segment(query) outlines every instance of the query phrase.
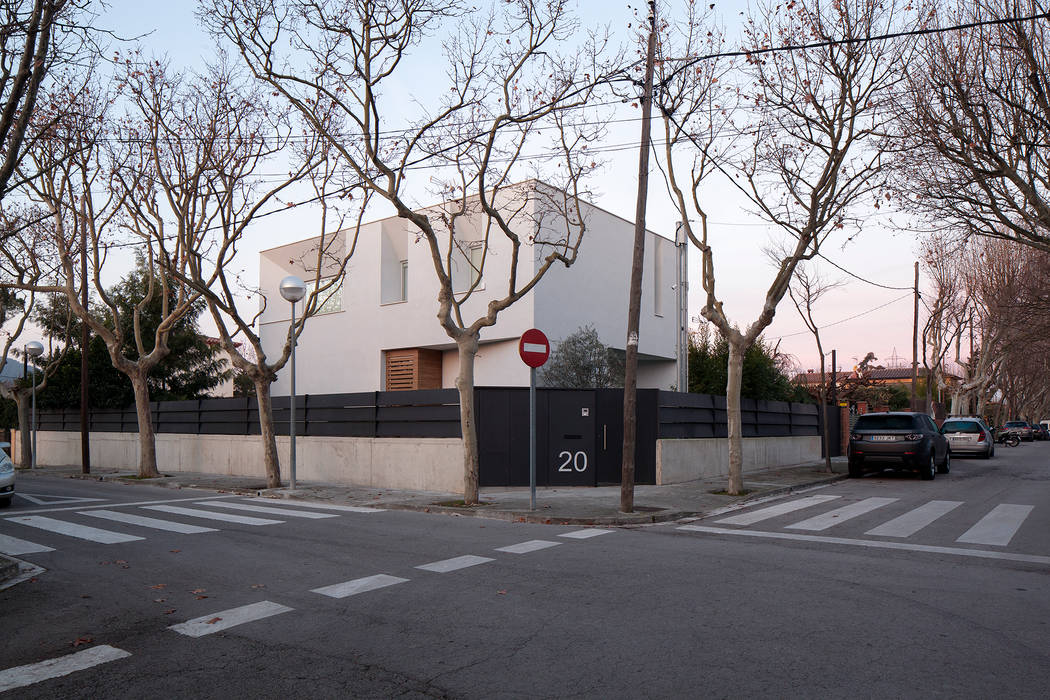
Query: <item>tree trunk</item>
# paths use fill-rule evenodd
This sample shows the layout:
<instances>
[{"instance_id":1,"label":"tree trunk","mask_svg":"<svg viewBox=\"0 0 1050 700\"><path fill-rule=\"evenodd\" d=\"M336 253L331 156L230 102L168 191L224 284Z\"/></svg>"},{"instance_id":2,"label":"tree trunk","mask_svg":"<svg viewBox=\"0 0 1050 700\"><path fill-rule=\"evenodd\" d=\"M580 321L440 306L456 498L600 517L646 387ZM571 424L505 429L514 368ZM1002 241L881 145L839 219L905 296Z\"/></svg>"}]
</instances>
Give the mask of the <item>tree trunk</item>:
<instances>
[{"instance_id":1,"label":"tree trunk","mask_svg":"<svg viewBox=\"0 0 1050 700\"><path fill-rule=\"evenodd\" d=\"M727 494L734 496L741 495L743 491L742 466L742 445L741 390L743 361L746 350L741 341L736 339L728 339L728 372L726 393L727 405L727 418L729 453L729 467Z\"/></svg>"},{"instance_id":2,"label":"tree trunk","mask_svg":"<svg viewBox=\"0 0 1050 700\"><path fill-rule=\"evenodd\" d=\"M133 387L138 425L140 452L139 478L154 478L160 476L157 466L155 436L153 427L149 393L146 377L140 374L128 374Z\"/></svg>"},{"instance_id":3,"label":"tree trunk","mask_svg":"<svg viewBox=\"0 0 1050 700\"><path fill-rule=\"evenodd\" d=\"M253 380L258 406L260 428L264 451L264 464L268 488L281 488L280 467L272 409L271 392L271 381L265 380Z\"/></svg>"},{"instance_id":4,"label":"tree trunk","mask_svg":"<svg viewBox=\"0 0 1050 700\"><path fill-rule=\"evenodd\" d=\"M17 390L15 394L17 409L20 448L19 467L28 468L32 463L31 424L30 410L31 402L31 393L27 390Z\"/></svg>"},{"instance_id":5,"label":"tree trunk","mask_svg":"<svg viewBox=\"0 0 1050 700\"><path fill-rule=\"evenodd\" d=\"M825 381L825 360L819 340L817 346L820 353L820 361L821 383L819 394L819 398L822 406L822 433L825 468L828 473L832 472L831 458L830 451L831 441L828 432L828 414L831 409L828 401L827 392L827 384ZM835 367L832 367L832 373L836 372Z\"/></svg>"},{"instance_id":6,"label":"tree trunk","mask_svg":"<svg viewBox=\"0 0 1050 700\"><path fill-rule=\"evenodd\" d=\"M478 345L478 336L476 334L461 337L457 340L459 359L459 372L456 382L459 395L464 461L464 504L469 505L477 504L479 500L479 460L477 442L477 431L474 410L474 366Z\"/></svg>"}]
</instances>

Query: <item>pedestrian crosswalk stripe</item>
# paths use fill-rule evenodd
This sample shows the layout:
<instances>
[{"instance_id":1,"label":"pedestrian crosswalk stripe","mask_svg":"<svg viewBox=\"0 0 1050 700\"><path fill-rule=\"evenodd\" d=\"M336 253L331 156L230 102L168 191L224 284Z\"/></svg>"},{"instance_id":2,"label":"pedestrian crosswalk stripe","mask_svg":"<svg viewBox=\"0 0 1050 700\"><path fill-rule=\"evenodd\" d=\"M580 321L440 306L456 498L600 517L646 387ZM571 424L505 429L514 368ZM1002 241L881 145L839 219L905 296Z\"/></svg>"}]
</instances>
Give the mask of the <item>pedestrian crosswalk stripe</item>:
<instances>
[{"instance_id":1,"label":"pedestrian crosswalk stripe","mask_svg":"<svg viewBox=\"0 0 1050 700\"><path fill-rule=\"evenodd\" d=\"M562 543L542 540L531 540L525 542L505 547L497 548L495 551L520 554L528 553L560 545Z\"/></svg>"},{"instance_id":2,"label":"pedestrian crosswalk stripe","mask_svg":"<svg viewBox=\"0 0 1050 700\"><path fill-rule=\"evenodd\" d=\"M196 503L196 505L216 507L221 507L231 509L262 513L272 515L278 515L284 517L290 517L310 519L318 519L338 517L337 515L325 513L320 513L297 511L285 508L258 505L254 505L249 503L214 501Z\"/></svg>"},{"instance_id":3,"label":"pedestrian crosswalk stripe","mask_svg":"<svg viewBox=\"0 0 1050 700\"><path fill-rule=\"evenodd\" d=\"M12 556L35 553L54 551L54 548L41 545L32 542L9 536L0 534L0 553Z\"/></svg>"},{"instance_id":4,"label":"pedestrian crosswalk stripe","mask_svg":"<svg viewBox=\"0 0 1050 700\"><path fill-rule=\"evenodd\" d=\"M289 607L268 601L255 603L203 616L178 624L170 626L169 629L190 637L199 637L218 632L243 624L294 610Z\"/></svg>"},{"instance_id":5,"label":"pedestrian crosswalk stripe","mask_svg":"<svg viewBox=\"0 0 1050 700\"><path fill-rule=\"evenodd\" d=\"M964 502L935 500L927 503L866 532L869 535L893 537L909 537L959 506Z\"/></svg>"},{"instance_id":6,"label":"pedestrian crosswalk stripe","mask_svg":"<svg viewBox=\"0 0 1050 700\"><path fill-rule=\"evenodd\" d=\"M384 512L385 509L368 507L321 503L307 501L295 500L294 503L295 507L304 507L318 509L358 513L373 513Z\"/></svg>"},{"instance_id":7,"label":"pedestrian crosswalk stripe","mask_svg":"<svg viewBox=\"0 0 1050 700\"><path fill-rule=\"evenodd\" d=\"M580 530L560 534L559 536L564 538L579 539L586 539L610 533L613 530L605 529L592 528L588 529Z\"/></svg>"},{"instance_id":8,"label":"pedestrian crosswalk stripe","mask_svg":"<svg viewBox=\"0 0 1050 700\"><path fill-rule=\"evenodd\" d=\"M795 529L813 531L822 531L838 524L862 515L899 500L895 498L886 498L872 497L839 508L794 524L786 526L787 529Z\"/></svg>"},{"instance_id":9,"label":"pedestrian crosswalk stripe","mask_svg":"<svg viewBox=\"0 0 1050 700\"><path fill-rule=\"evenodd\" d=\"M142 506L147 509L200 518L216 520L241 524L258 526L282 523L284 521L260 518L217 512L174 506L155 505L157 506Z\"/></svg>"},{"instance_id":10,"label":"pedestrian crosswalk stripe","mask_svg":"<svg viewBox=\"0 0 1050 700\"><path fill-rule=\"evenodd\" d=\"M493 561L495 559L472 555L461 556L418 566L414 568L440 573L445 573Z\"/></svg>"},{"instance_id":11,"label":"pedestrian crosswalk stripe","mask_svg":"<svg viewBox=\"0 0 1050 700\"><path fill-rule=\"evenodd\" d=\"M77 524L41 516L25 516L9 518L10 521L17 522L24 525L81 539L107 544L120 543L145 539L141 537Z\"/></svg>"},{"instance_id":12,"label":"pedestrian crosswalk stripe","mask_svg":"<svg viewBox=\"0 0 1050 700\"><path fill-rule=\"evenodd\" d=\"M371 576L352 580L315 589L312 592L338 599L410 581L408 579L382 574Z\"/></svg>"},{"instance_id":13,"label":"pedestrian crosswalk stripe","mask_svg":"<svg viewBox=\"0 0 1050 700\"><path fill-rule=\"evenodd\" d=\"M137 515L107 510L92 510L79 512L78 514L93 517L150 528L186 534L194 534L217 531L216 529Z\"/></svg>"},{"instance_id":14,"label":"pedestrian crosswalk stripe","mask_svg":"<svg viewBox=\"0 0 1050 700\"><path fill-rule=\"evenodd\" d=\"M102 664L132 656L129 652L107 645L100 645L58 658L12 668L0 671L0 692L23 687L47 680L61 677Z\"/></svg>"},{"instance_id":15,"label":"pedestrian crosswalk stripe","mask_svg":"<svg viewBox=\"0 0 1050 700\"><path fill-rule=\"evenodd\" d=\"M1033 505L999 504L965 533L955 541L965 543L1004 546L1008 544L1033 509Z\"/></svg>"},{"instance_id":16,"label":"pedestrian crosswalk stripe","mask_svg":"<svg viewBox=\"0 0 1050 700\"><path fill-rule=\"evenodd\" d=\"M858 539L790 533L721 528L693 525L683 525L676 529L712 534L758 538L846 545L880 549L888 549L952 555L1050 565L1050 557L1046 556L1020 554L1007 552L915 544L891 541Z\"/></svg>"},{"instance_id":17,"label":"pedestrian crosswalk stripe","mask_svg":"<svg viewBox=\"0 0 1050 700\"><path fill-rule=\"evenodd\" d=\"M749 512L713 521L720 524L743 525L750 525L768 519L773 518L839 498L839 496L829 495L815 495L775 505Z\"/></svg>"}]
</instances>

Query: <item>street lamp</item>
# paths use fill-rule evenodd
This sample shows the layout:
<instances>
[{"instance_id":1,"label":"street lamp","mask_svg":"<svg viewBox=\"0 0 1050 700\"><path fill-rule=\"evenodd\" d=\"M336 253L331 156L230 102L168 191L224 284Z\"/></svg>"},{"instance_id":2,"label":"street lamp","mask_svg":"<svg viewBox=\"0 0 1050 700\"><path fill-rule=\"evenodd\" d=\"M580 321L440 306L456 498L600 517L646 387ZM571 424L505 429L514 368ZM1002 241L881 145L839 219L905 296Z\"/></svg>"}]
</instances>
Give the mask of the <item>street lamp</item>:
<instances>
[{"instance_id":1,"label":"street lamp","mask_svg":"<svg viewBox=\"0 0 1050 700\"><path fill-rule=\"evenodd\" d=\"M296 405L295 374L297 338L295 332L295 304L305 296L307 290L304 282L298 277L291 275L286 277L280 282L279 289L281 296L291 303L291 323L292 335L291 358L291 387L290 392L291 396L290 417L290 489L294 491L296 484L296 473L295 412Z\"/></svg>"},{"instance_id":2,"label":"street lamp","mask_svg":"<svg viewBox=\"0 0 1050 700\"><path fill-rule=\"evenodd\" d=\"M34 367L34 373L32 379L32 398L31 421L31 469L35 469L37 458L37 429L36 406L36 367ZM42 355L44 351L44 346L39 341L30 341L24 345L24 354L35 359Z\"/></svg>"}]
</instances>

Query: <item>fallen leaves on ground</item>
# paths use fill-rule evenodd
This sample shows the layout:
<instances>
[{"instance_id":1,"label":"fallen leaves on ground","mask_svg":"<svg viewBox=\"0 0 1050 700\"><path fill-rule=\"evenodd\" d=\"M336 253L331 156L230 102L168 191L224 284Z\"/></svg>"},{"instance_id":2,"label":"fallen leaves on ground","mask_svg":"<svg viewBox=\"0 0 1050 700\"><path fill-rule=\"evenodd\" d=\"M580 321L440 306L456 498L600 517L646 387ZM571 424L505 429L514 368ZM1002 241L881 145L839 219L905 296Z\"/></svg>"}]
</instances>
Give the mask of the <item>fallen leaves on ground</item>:
<instances>
[{"instance_id":1,"label":"fallen leaves on ground","mask_svg":"<svg viewBox=\"0 0 1050 700\"><path fill-rule=\"evenodd\" d=\"M163 589L167 587L167 584L161 583L160 584L156 584L151 586L150 588L152 589L159 590Z\"/></svg>"},{"instance_id":2,"label":"fallen leaves on ground","mask_svg":"<svg viewBox=\"0 0 1050 700\"><path fill-rule=\"evenodd\" d=\"M164 611L163 614L168 615L170 615L176 612L176 609L168 609Z\"/></svg>"},{"instance_id":3,"label":"fallen leaves on ground","mask_svg":"<svg viewBox=\"0 0 1050 700\"><path fill-rule=\"evenodd\" d=\"M195 594L199 594L203 593L207 590L202 588L192 589L191 593Z\"/></svg>"},{"instance_id":4,"label":"fallen leaves on ground","mask_svg":"<svg viewBox=\"0 0 1050 700\"><path fill-rule=\"evenodd\" d=\"M92 637L78 637L75 641L71 642L73 647L78 647L83 645L90 644L94 641Z\"/></svg>"},{"instance_id":5,"label":"fallen leaves on ground","mask_svg":"<svg viewBox=\"0 0 1050 700\"><path fill-rule=\"evenodd\" d=\"M172 549L174 550L169 550L170 553L179 553L182 551L179 549Z\"/></svg>"},{"instance_id":6,"label":"fallen leaves on ground","mask_svg":"<svg viewBox=\"0 0 1050 700\"><path fill-rule=\"evenodd\" d=\"M250 588L255 589L266 588L265 584L252 584Z\"/></svg>"},{"instance_id":7,"label":"fallen leaves on ground","mask_svg":"<svg viewBox=\"0 0 1050 700\"><path fill-rule=\"evenodd\" d=\"M214 617L206 622L206 624L214 624L222 620L222 618L220 617Z\"/></svg>"},{"instance_id":8,"label":"fallen leaves on ground","mask_svg":"<svg viewBox=\"0 0 1050 700\"><path fill-rule=\"evenodd\" d=\"M201 600L206 599L210 596L204 595L197 595L195 599L197 600Z\"/></svg>"}]
</instances>

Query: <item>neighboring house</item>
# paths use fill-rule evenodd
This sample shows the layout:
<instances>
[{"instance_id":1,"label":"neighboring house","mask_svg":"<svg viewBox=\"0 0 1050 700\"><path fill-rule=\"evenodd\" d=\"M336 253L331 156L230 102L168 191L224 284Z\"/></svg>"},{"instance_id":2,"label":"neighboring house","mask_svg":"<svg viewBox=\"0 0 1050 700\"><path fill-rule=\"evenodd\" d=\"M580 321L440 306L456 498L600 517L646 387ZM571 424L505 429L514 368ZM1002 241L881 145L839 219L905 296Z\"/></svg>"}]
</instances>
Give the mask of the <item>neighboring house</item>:
<instances>
[{"instance_id":1,"label":"neighboring house","mask_svg":"<svg viewBox=\"0 0 1050 700\"><path fill-rule=\"evenodd\" d=\"M325 302L320 313L309 320L297 346L296 391L301 394L454 387L459 368L457 349L438 322L437 280L428 245L406 219L393 217L361 225L356 247L339 290ZM495 326L483 329L475 367L476 386L528 386L530 369L518 357L518 340L524 331L535 327L545 332L552 346L584 325L592 325L607 346L624 349L634 224L585 202L582 207L587 227L576 262L570 269L556 262L535 289L500 314ZM676 260L675 242L646 231L639 355L638 387L669 389L675 382L676 317L674 292ZM317 237L263 251L260 256L260 286L269 299L260 319L260 336L267 353L275 355L285 340L291 308L276 291L282 278L292 273L308 281L316 276ZM467 324L483 314L488 300L506 295L510 266L510 246L501 232L491 233L480 283L463 311ZM452 275L455 289L466 289L474 279L483 253L481 216L472 216L458 222L459 245ZM546 227L536 239L557 235L557 220L534 210L522 218L521 240L532 241L532 227ZM523 253L518 264L518 279L528 281L545 253L541 246L532 254ZM289 367L280 372L272 393L289 394ZM345 238L336 241L336 249L345 244Z\"/></svg>"},{"instance_id":2,"label":"neighboring house","mask_svg":"<svg viewBox=\"0 0 1050 700\"><path fill-rule=\"evenodd\" d=\"M23 377L24 367L23 362L19 359L14 359L9 357L4 359L3 363L0 367L0 383L12 386L15 382ZM28 367L28 372L33 373L38 371L31 363Z\"/></svg>"}]
</instances>

